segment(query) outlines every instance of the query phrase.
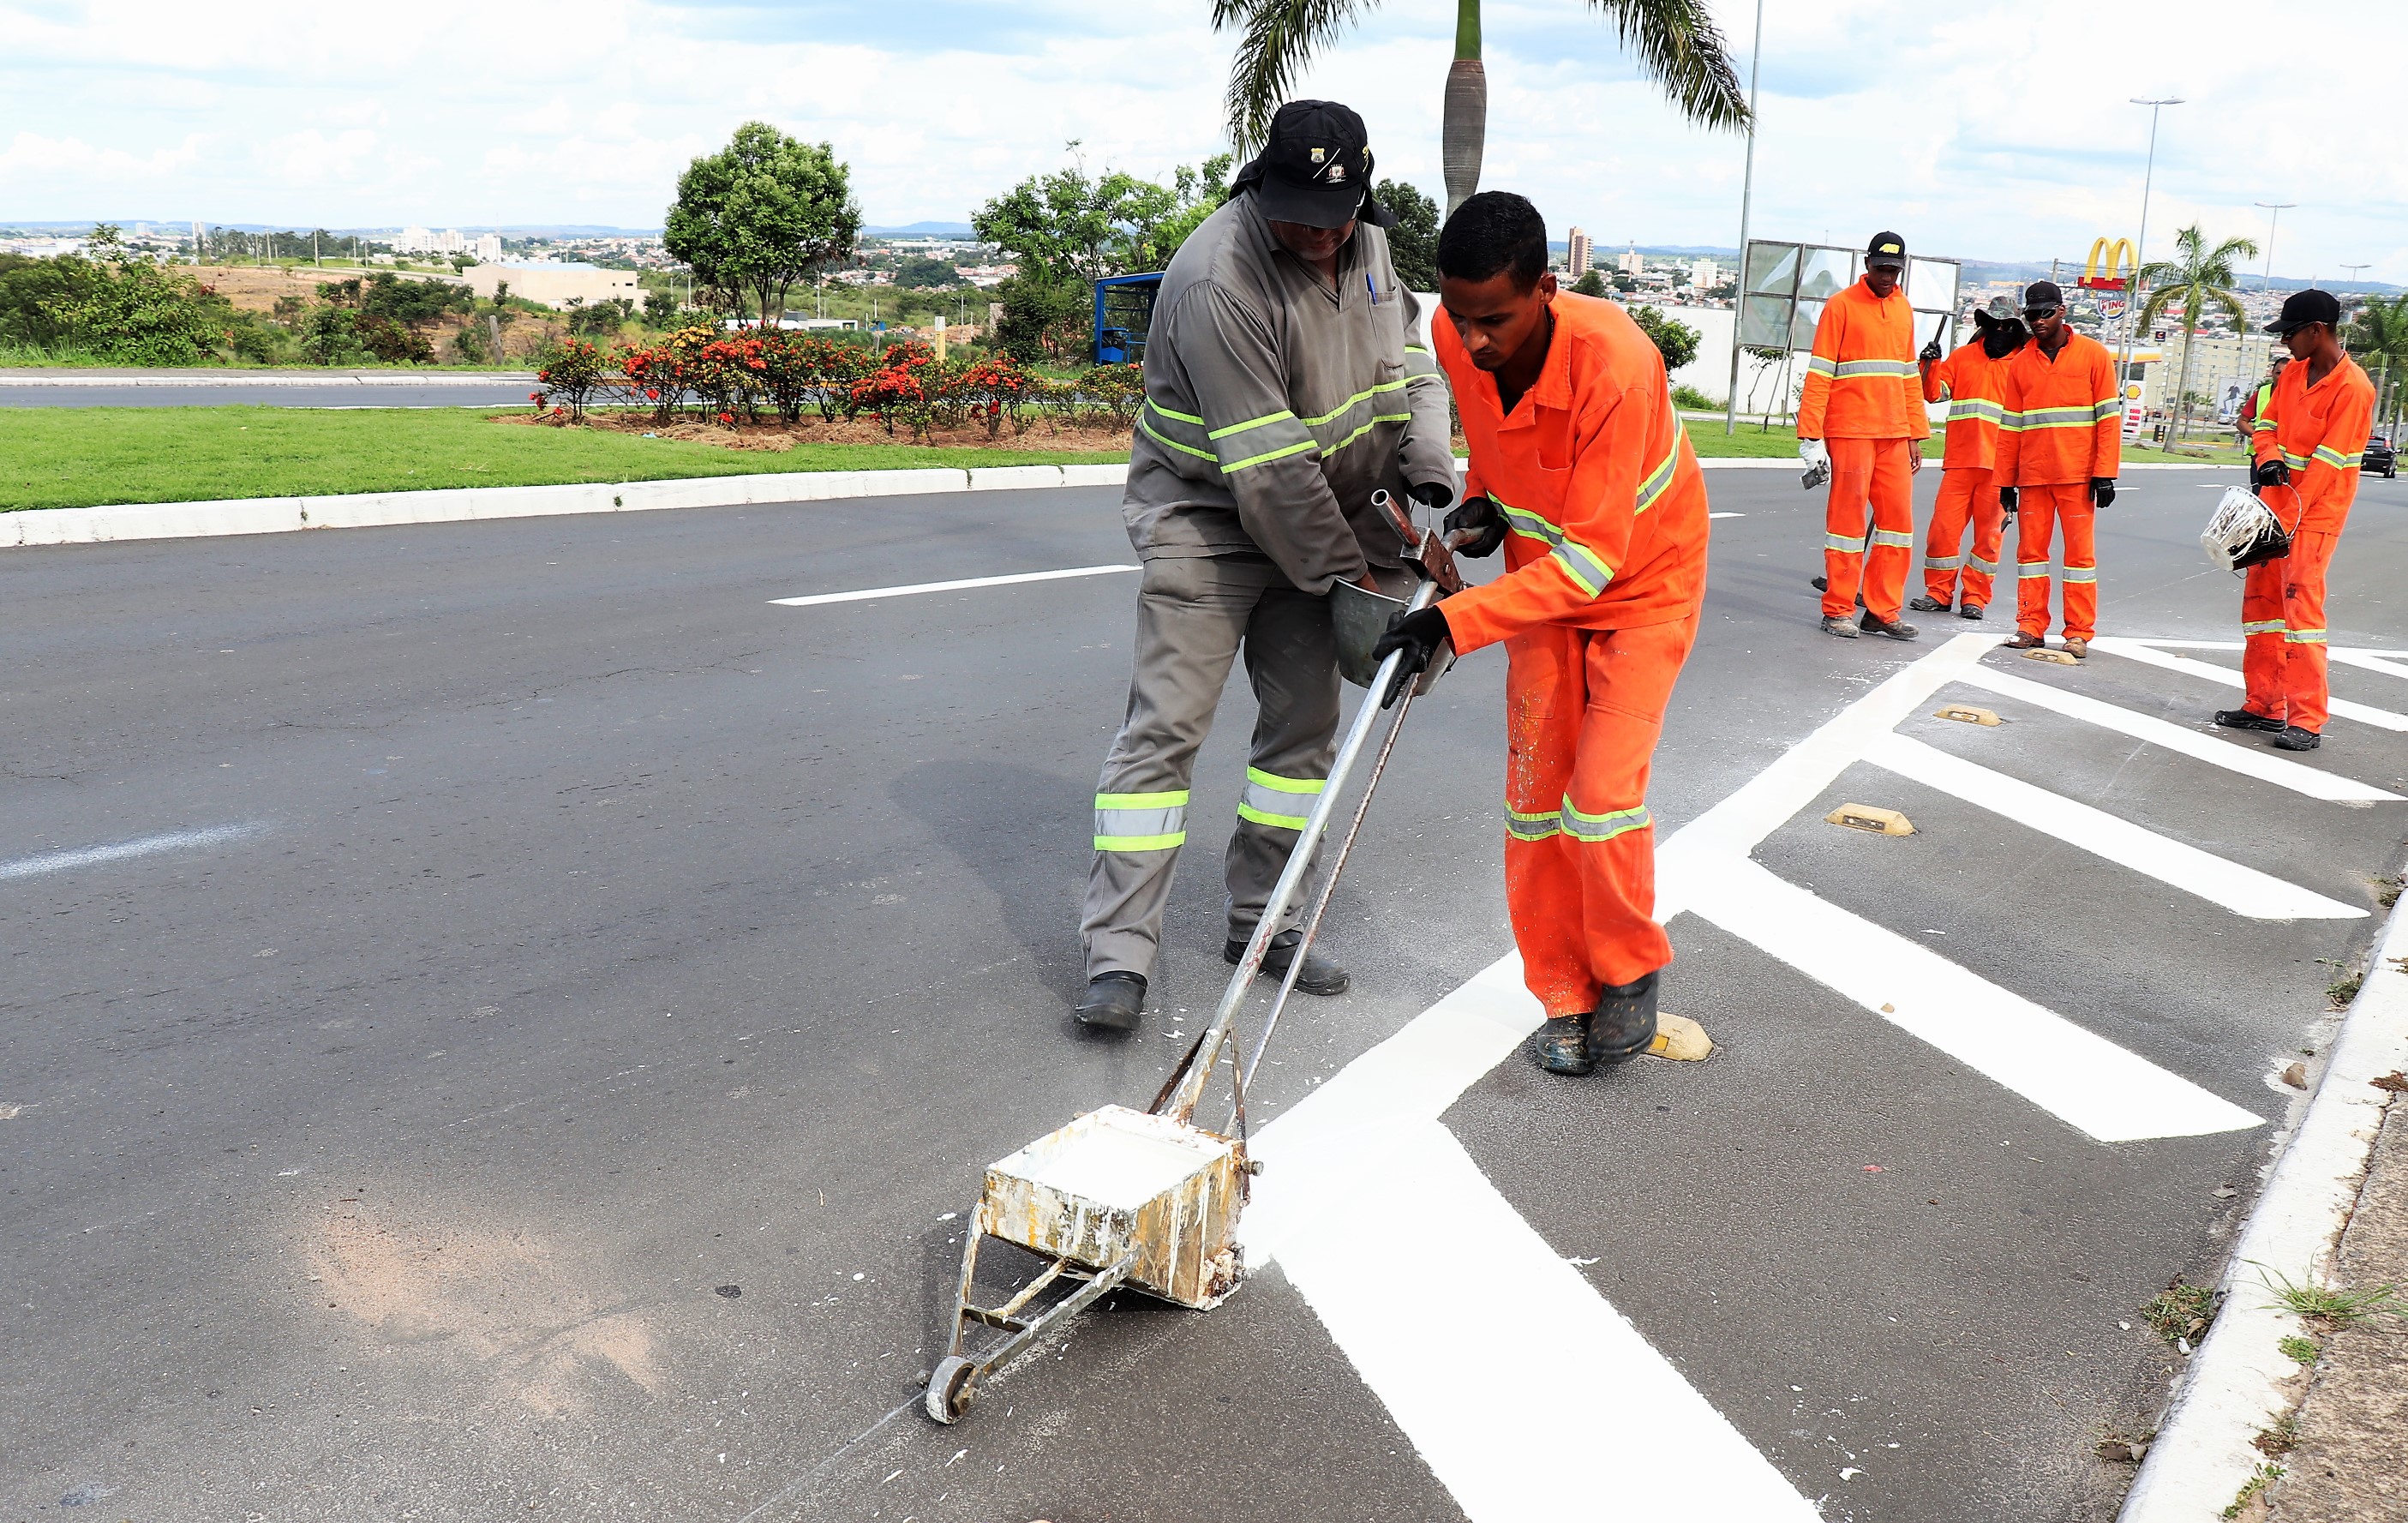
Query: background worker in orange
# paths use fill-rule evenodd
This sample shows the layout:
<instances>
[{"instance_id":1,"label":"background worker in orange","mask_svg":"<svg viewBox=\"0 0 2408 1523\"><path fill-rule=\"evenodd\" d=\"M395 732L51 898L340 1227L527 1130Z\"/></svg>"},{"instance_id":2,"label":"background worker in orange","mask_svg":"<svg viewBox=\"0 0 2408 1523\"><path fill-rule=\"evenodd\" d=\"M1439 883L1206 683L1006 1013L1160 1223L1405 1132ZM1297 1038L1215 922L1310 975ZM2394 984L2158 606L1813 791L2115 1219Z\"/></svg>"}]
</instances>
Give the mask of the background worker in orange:
<instances>
[{"instance_id":1,"label":"background worker in orange","mask_svg":"<svg viewBox=\"0 0 2408 1523\"><path fill-rule=\"evenodd\" d=\"M1991 475L1997 438L2003 417L2002 399L2006 364L2027 340L2025 327L2005 297L1998 297L1986 311L1974 311L1976 337L1942 359L1937 335L1921 353L1925 402L1949 401L1942 481L1925 542L1925 593L1908 605L1917 611L1956 612L1968 620L1980 620L1991 600L2006 522ZM1964 540L1969 520L1974 532L1971 561L1966 560Z\"/></svg>"},{"instance_id":2,"label":"background worker in orange","mask_svg":"<svg viewBox=\"0 0 2408 1523\"><path fill-rule=\"evenodd\" d=\"M1899 621L1914 544L1912 474L1922 468L1920 443L1930 432L1922 396L1912 309L1899 284L1906 266L1902 237L1885 231L1870 242L1864 278L1828 299L1818 320L1797 424L1801 458L1811 467L1829 467L1822 629L1853 639L1859 630L1901 639L1914 639L1916 628ZM1865 611L1859 625L1848 623L1861 589ZM1872 524L1870 545L1866 548L1866 510L1870 502Z\"/></svg>"},{"instance_id":3,"label":"background worker in orange","mask_svg":"<svg viewBox=\"0 0 2408 1523\"><path fill-rule=\"evenodd\" d=\"M2284 367L2255 420L2253 483L2293 538L2289 554L2248 568L2243 600L2244 707L2216 713L2216 723L2227 727L2276 732L2272 744L2293 752L2317 749L2329 712L2325 601L2327 569L2356 495L2375 398L2371 380L2338 342L2339 303L2332 294L2312 288L2290 295L2269 330L2278 335L2295 362Z\"/></svg>"},{"instance_id":4,"label":"background worker in orange","mask_svg":"<svg viewBox=\"0 0 2408 1523\"><path fill-rule=\"evenodd\" d=\"M1507 193L1481 193L1449 217L1436 251L1444 320L1433 323L1434 352L1454 390L1471 453L1463 504L1445 520L1449 531L1481 530L1468 555L1507 547L1506 573L1394 623L1377 651L1405 650L1407 670L1419 670L1450 638L1459 653L1503 641L1507 654L1506 894L1527 984L1549 1016L1538 1038L1538 1061L1550 1071L1578 1075L1646 1051L1656 1031L1656 978L1673 952L1654 913L1654 835L1644 793L1670 693L1696 637L1705 581L1708 525L1705 482L1670 400L1661 353L1618 305L1559 291L1547 266L1546 224L1527 200Z\"/></svg>"},{"instance_id":5,"label":"background worker in orange","mask_svg":"<svg viewBox=\"0 0 2408 1523\"><path fill-rule=\"evenodd\" d=\"M2050 549L2053 531L2060 520L2064 527L2063 649L2081 658L2097 632L2095 511L2113 503L2120 464L2121 402L2113 357L2101 344L2075 333L2067 321L2063 294L2054 282L2038 281L2026 288L2024 315L2034 338L2007 363L2003 418L1992 471L2004 510L2022 514L2018 537L2017 633L2006 642L2020 649L2043 646L2050 621Z\"/></svg>"}]
</instances>

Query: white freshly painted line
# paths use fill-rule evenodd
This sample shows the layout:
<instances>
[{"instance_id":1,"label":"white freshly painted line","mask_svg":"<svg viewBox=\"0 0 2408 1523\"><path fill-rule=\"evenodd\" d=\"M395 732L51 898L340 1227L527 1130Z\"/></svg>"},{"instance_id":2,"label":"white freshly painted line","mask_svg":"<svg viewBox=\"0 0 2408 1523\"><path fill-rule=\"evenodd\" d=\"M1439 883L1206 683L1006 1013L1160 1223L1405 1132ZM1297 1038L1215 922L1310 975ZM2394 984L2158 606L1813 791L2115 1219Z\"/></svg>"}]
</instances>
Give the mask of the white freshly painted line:
<instances>
[{"instance_id":1,"label":"white freshly painted line","mask_svg":"<svg viewBox=\"0 0 2408 1523\"><path fill-rule=\"evenodd\" d=\"M2364 918L2365 908L2342 903L2252 868L2225 859L2102 811L1893 732L1882 738L1866 754L1867 761L2186 891L2246 917L2267 920Z\"/></svg>"},{"instance_id":2,"label":"white freshly painted line","mask_svg":"<svg viewBox=\"0 0 2408 1523\"><path fill-rule=\"evenodd\" d=\"M2332 661L2408 680L2408 654L2340 647L2329 647L2328 655Z\"/></svg>"},{"instance_id":3,"label":"white freshly painted line","mask_svg":"<svg viewBox=\"0 0 2408 1523\"><path fill-rule=\"evenodd\" d=\"M1968 669L1959 680L1991 692L2125 734L2167 750L2312 797L2331 801L2401 801L2401 796L2291 760L2269 751L2239 745L2069 690L2054 687L1982 666Z\"/></svg>"},{"instance_id":4,"label":"white freshly painted line","mask_svg":"<svg viewBox=\"0 0 2408 1523\"><path fill-rule=\"evenodd\" d=\"M2256 1128L2261 1118L1899 935L1784 881L1754 862L1684 854L1673 865L1659 858L1659 876L1682 876L1689 911L1756 945L2099 1141L2110 1142L2210 1134Z\"/></svg>"},{"instance_id":5,"label":"white freshly painted line","mask_svg":"<svg viewBox=\"0 0 2408 1523\"><path fill-rule=\"evenodd\" d=\"M1443 1125L1431 1119L1361 1129L1322 1148L1268 1147L1255 1213L1282 1191L1308 1208L1291 1214L1278 1238L1276 1255L1283 1271L1472 1523L1676 1518L1702 1523L1810 1523L1820 1513L1506 1200ZM1541 1462L1530 1451L1534 1421L1574 1419L1589 1433L1610 1432L1623 1463L1592 1452L1580 1463Z\"/></svg>"},{"instance_id":6,"label":"white freshly painted line","mask_svg":"<svg viewBox=\"0 0 2408 1523\"><path fill-rule=\"evenodd\" d=\"M2372 1081L2408 1066L2408 902L2394 912L2363 987L2350 1008L2312 1100L2241 1230L2221 1284L2226 1298L2157 1434L2120 1516L2123 1523L2197 1523L2218 1516L2264 1458L2251 1442L2289 1405L2300 1368L2279 1345L2306 1331L2297 1317L2274 1305L2263 1277L2271 1271L2299 1284L2329 1285L2338 1235L2358 1200L2362 1175L2384 1121L2386 1096Z\"/></svg>"},{"instance_id":7,"label":"white freshly painted line","mask_svg":"<svg viewBox=\"0 0 2408 1523\"><path fill-rule=\"evenodd\" d=\"M1113 573L1140 571L1141 568L1128 565L1109 565L857 590L838 593L813 595L769 600L773 606L799 607L847 602L1084 577Z\"/></svg>"},{"instance_id":8,"label":"white freshly painted line","mask_svg":"<svg viewBox=\"0 0 2408 1523\"><path fill-rule=\"evenodd\" d=\"M2245 686L2242 673L2218 666L2167 653L2152 643L2123 637L2101 637L2092 641L2092 649L2236 688ZM2334 697L2329 703L2330 714L2397 732L2408 732L2408 715Z\"/></svg>"},{"instance_id":9,"label":"white freshly painted line","mask_svg":"<svg viewBox=\"0 0 2408 1523\"><path fill-rule=\"evenodd\" d=\"M57 851L0 863L0 883L168 853L219 845L257 834L265 828L264 824L253 822L168 832L110 844Z\"/></svg>"},{"instance_id":10,"label":"white freshly painted line","mask_svg":"<svg viewBox=\"0 0 2408 1523\"><path fill-rule=\"evenodd\" d=\"M1710 511L1708 515L1709 519L1724 519L1746 516L1743 512L1732 510L1724 510L1720 511Z\"/></svg>"}]
</instances>

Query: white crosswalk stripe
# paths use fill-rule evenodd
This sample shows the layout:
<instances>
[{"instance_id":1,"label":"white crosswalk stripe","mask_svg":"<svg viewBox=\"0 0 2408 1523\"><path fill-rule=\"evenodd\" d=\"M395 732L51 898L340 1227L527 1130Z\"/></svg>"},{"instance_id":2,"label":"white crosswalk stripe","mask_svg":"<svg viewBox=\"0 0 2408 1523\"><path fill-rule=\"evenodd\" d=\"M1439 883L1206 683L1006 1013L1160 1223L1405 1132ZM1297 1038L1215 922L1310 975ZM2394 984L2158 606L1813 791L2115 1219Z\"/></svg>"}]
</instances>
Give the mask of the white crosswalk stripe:
<instances>
[{"instance_id":1,"label":"white crosswalk stripe","mask_svg":"<svg viewBox=\"0 0 2408 1523\"><path fill-rule=\"evenodd\" d=\"M2129 637L2099 637L2090 648L2234 688L2244 687L2242 672L2192 658L2173 654L2160 646L2187 643L2191 648L2238 649L2237 645L2216 642L2187 642L2140 640ZM2395 732L2408 732L2408 715L2346 699L2333 698L2329 701L2329 712L2336 717L2348 719Z\"/></svg>"}]
</instances>

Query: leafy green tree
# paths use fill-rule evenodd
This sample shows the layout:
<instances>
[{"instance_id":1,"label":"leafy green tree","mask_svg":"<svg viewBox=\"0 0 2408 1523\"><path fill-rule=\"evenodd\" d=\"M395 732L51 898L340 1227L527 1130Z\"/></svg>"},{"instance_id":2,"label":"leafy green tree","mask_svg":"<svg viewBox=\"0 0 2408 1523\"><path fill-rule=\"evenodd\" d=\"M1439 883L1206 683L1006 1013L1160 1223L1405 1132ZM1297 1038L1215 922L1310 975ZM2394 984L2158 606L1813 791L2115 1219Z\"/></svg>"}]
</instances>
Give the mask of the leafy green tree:
<instances>
[{"instance_id":1,"label":"leafy green tree","mask_svg":"<svg viewBox=\"0 0 2408 1523\"><path fill-rule=\"evenodd\" d=\"M958 271L951 262L924 256L910 255L899 261L895 277L895 284L899 287L913 289L947 289L962 283Z\"/></svg>"},{"instance_id":2,"label":"leafy green tree","mask_svg":"<svg viewBox=\"0 0 2408 1523\"><path fill-rule=\"evenodd\" d=\"M2403 382L2408 381L2408 294L2389 299L2370 295L2344 335L2346 349L2375 375L2380 393L2377 404L2386 409L2377 427L2385 427Z\"/></svg>"},{"instance_id":3,"label":"leafy green tree","mask_svg":"<svg viewBox=\"0 0 2408 1523\"><path fill-rule=\"evenodd\" d=\"M2229 318L2236 328L2246 329L2247 318L2235 290L2242 263L2256 256L2258 247L2248 237L2231 237L2209 250L2200 227L2196 224L2177 232L2175 259L2147 264L2138 273L2139 281L2151 292L2139 315L2138 327L2148 328L2176 301L2183 305L2185 335L2176 395L2181 400L2176 438L2186 436L2192 409L2189 378L2193 344L2190 331L2199 327L2211 306Z\"/></svg>"},{"instance_id":4,"label":"leafy green tree","mask_svg":"<svg viewBox=\"0 0 2408 1523\"><path fill-rule=\"evenodd\" d=\"M1598 269L1592 267L1584 273L1570 288L1576 294L1595 297L1606 297L1610 289Z\"/></svg>"},{"instance_id":5,"label":"leafy green tree","mask_svg":"<svg viewBox=\"0 0 2408 1523\"><path fill-rule=\"evenodd\" d=\"M1395 217L1395 223L1386 231L1391 256L1400 280L1410 290L1427 293L1437 290L1436 251L1440 223L1436 203L1411 183L1382 180L1375 188L1375 199Z\"/></svg>"},{"instance_id":6,"label":"leafy green tree","mask_svg":"<svg viewBox=\"0 0 2408 1523\"><path fill-rule=\"evenodd\" d=\"M1213 0L1214 29L1240 29L1225 101L1232 141L1248 150L1263 141L1272 117L1312 58L1344 28L1375 7L1379 0ZM1749 121L1745 96L1706 0L1589 0L1636 57L1640 72L1662 85L1684 118L1711 127L1741 127ZM1481 0L1456 0L1455 57L1445 82L1441 127L1441 159L1450 212L1477 190L1486 125L1486 83L1482 57Z\"/></svg>"},{"instance_id":7,"label":"leafy green tree","mask_svg":"<svg viewBox=\"0 0 2408 1523\"><path fill-rule=\"evenodd\" d=\"M96 227L87 242L87 257L60 259L46 278L13 282L34 298L36 310L11 325L31 329L37 341L83 348L108 358L141 366L191 366L212 354L236 323L231 305L191 275L154 263L126 248L117 226L104 223Z\"/></svg>"},{"instance_id":8,"label":"leafy green tree","mask_svg":"<svg viewBox=\"0 0 2408 1523\"><path fill-rule=\"evenodd\" d=\"M666 290L655 290L646 293L643 304L646 319L657 326L666 326L676 318L679 306L678 298L673 292Z\"/></svg>"},{"instance_id":9,"label":"leafy green tree","mask_svg":"<svg viewBox=\"0 0 2408 1523\"><path fill-rule=\"evenodd\" d=\"M466 287L437 279L404 280L390 272L380 272L369 276L358 294L361 310L412 327L423 327L452 312L472 311L475 297Z\"/></svg>"},{"instance_id":10,"label":"leafy green tree","mask_svg":"<svg viewBox=\"0 0 2408 1523\"><path fill-rule=\"evenodd\" d=\"M1659 350L1668 371L1677 369L1694 360L1701 340L1699 331L1665 314L1657 308L1634 304L1628 309L1630 316Z\"/></svg>"},{"instance_id":11,"label":"leafy green tree","mask_svg":"<svg viewBox=\"0 0 2408 1523\"><path fill-rule=\"evenodd\" d=\"M670 255L692 267L695 279L726 293L751 295L765 321L782 311L787 290L851 253L860 233L861 214L849 188L849 171L827 144L805 144L761 122L739 126L726 150L694 160L680 178L676 200L666 216L664 245Z\"/></svg>"},{"instance_id":12,"label":"leafy green tree","mask_svg":"<svg viewBox=\"0 0 2408 1523\"><path fill-rule=\"evenodd\" d=\"M1174 168L1171 191L1176 205L1161 223L1145 230L1139 258L1141 265L1156 268L1165 268L1187 237L1227 200L1234 156L1225 153L1211 157L1198 166L1180 165Z\"/></svg>"}]
</instances>

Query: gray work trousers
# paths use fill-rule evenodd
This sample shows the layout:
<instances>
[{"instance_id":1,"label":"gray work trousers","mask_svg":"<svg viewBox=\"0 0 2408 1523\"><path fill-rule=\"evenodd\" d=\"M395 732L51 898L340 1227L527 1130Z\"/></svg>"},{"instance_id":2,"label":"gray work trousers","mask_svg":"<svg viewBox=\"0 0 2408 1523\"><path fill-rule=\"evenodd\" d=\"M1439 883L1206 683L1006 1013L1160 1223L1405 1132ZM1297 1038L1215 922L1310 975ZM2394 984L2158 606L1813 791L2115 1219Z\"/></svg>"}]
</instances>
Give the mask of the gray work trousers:
<instances>
[{"instance_id":1,"label":"gray work trousers","mask_svg":"<svg viewBox=\"0 0 2408 1523\"><path fill-rule=\"evenodd\" d=\"M1228 937L1250 937L1329 772L1340 714L1340 680L1326 599L1297 590L1268 558L1249 555L1148 558L1140 589L1130 694L1125 717L1102 769L1096 807L1096 852L1081 920L1089 978L1112 970L1151 976L1180 845L1184 841L1194 758L1209 732L1234 659L1242 652L1258 709L1245 788L1225 861ZM1295 923L1292 907L1280 929Z\"/></svg>"}]
</instances>

